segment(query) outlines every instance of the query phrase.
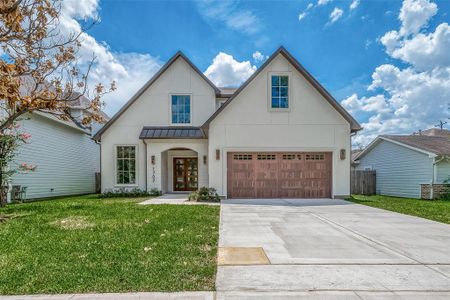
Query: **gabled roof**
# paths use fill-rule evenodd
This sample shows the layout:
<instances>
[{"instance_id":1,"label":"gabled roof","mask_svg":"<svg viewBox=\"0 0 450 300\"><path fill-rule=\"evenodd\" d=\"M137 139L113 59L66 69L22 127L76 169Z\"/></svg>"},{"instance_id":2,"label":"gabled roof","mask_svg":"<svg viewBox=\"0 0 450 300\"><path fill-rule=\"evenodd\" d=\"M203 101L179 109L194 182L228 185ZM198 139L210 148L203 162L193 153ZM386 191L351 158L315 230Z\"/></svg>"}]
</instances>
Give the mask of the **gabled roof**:
<instances>
[{"instance_id":1,"label":"gabled roof","mask_svg":"<svg viewBox=\"0 0 450 300\"><path fill-rule=\"evenodd\" d=\"M206 129L214 118L224 110L227 105L239 95L241 91L245 89L253 80L267 66L280 54L284 56L307 80L350 124L351 132L355 132L361 130L362 128L356 120L342 107L320 83L297 61L285 48L281 46L270 56L264 64L237 89L225 88L218 89L180 50L149 80L94 136L94 140L100 140L101 135L150 87L180 56L214 89L217 98L229 98L221 107L214 112L211 116L201 127Z\"/></svg>"},{"instance_id":2,"label":"gabled roof","mask_svg":"<svg viewBox=\"0 0 450 300\"><path fill-rule=\"evenodd\" d=\"M179 57L184 59L194 70L199 75L214 89L216 95L220 95L221 91L196 67L180 50L175 55L171 57L167 63L163 65L159 71L140 89L136 92L130 100L95 134L96 135L92 138L99 141L101 136L130 106L159 78Z\"/></svg>"},{"instance_id":3,"label":"gabled roof","mask_svg":"<svg viewBox=\"0 0 450 300\"><path fill-rule=\"evenodd\" d=\"M302 65L282 46L276 50L257 71L252 74L234 93L204 124L202 127L207 127L214 118L222 112L229 103L235 99L264 69L280 54L284 56L296 69L297 71L301 73L314 88L339 112L350 124L351 132L355 132L361 130L362 128L358 122L337 102L334 98Z\"/></svg>"},{"instance_id":4,"label":"gabled roof","mask_svg":"<svg viewBox=\"0 0 450 300\"><path fill-rule=\"evenodd\" d=\"M139 137L141 139L202 139L206 137L202 129L198 127L188 126L145 126L142 130Z\"/></svg>"},{"instance_id":5,"label":"gabled roof","mask_svg":"<svg viewBox=\"0 0 450 300\"><path fill-rule=\"evenodd\" d=\"M387 141L425 154L431 156L450 155L450 139L447 137L436 136L418 135L380 135L373 141L361 152L355 157L355 161L362 157L372 149L381 141Z\"/></svg>"}]
</instances>

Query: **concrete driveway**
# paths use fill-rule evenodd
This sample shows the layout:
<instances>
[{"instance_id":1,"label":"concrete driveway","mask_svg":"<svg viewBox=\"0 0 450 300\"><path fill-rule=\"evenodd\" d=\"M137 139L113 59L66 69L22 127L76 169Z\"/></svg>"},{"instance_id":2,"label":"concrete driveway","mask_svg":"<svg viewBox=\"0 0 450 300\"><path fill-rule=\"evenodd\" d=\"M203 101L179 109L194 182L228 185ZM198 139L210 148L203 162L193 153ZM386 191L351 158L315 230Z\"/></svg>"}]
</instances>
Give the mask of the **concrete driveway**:
<instances>
[{"instance_id":1,"label":"concrete driveway","mask_svg":"<svg viewBox=\"0 0 450 300\"><path fill-rule=\"evenodd\" d=\"M216 284L219 298L224 299L242 298L269 299L289 297L299 299L450 299L450 226L416 217L408 216L339 200L319 199L287 200L283 199L267 200L227 200L222 203L219 246L228 249L228 247L262 247L269 261L262 265L226 265L218 267Z\"/></svg>"}]
</instances>

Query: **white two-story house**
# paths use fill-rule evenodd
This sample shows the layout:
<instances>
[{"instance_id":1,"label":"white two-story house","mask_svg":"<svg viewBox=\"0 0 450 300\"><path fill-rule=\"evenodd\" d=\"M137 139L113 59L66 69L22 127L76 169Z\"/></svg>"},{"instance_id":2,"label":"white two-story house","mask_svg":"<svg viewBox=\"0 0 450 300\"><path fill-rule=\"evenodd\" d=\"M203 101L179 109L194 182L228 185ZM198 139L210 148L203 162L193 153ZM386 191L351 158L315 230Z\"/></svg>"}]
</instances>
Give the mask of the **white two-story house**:
<instances>
[{"instance_id":1,"label":"white two-story house","mask_svg":"<svg viewBox=\"0 0 450 300\"><path fill-rule=\"evenodd\" d=\"M351 155L350 151L351 135L361 129L358 123L300 64L285 48L281 47L245 82L237 89L218 88L181 52L176 53L122 108L94 137L101 143L101 179L103 191L120 188L158 189L165 193L192 191L204 186L215 188L221 196L231 198L317 198L344 197L350 194L349 180Z\"/></svg>"}]
</instances>

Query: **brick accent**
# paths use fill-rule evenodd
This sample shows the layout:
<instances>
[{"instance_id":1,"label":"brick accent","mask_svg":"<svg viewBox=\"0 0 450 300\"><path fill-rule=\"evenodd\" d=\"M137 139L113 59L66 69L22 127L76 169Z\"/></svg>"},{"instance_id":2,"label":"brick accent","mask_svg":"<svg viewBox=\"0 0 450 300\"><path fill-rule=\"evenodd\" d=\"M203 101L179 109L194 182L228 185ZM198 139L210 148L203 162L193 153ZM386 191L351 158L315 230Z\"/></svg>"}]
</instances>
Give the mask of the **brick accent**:
<instances>
[{"instance_id":1,"label":"brick accent","mask_svg":"<svg viewBox=\"0 0 450 300\"><path fill-rule=\"evenodd\" d=\"M448 184L433 184L433 199L438 199L444 193L450 189L450 185ZM429 184L421 184L421 198L424 199L431 199L431 185Z\"/></svg>"}]
</instances>

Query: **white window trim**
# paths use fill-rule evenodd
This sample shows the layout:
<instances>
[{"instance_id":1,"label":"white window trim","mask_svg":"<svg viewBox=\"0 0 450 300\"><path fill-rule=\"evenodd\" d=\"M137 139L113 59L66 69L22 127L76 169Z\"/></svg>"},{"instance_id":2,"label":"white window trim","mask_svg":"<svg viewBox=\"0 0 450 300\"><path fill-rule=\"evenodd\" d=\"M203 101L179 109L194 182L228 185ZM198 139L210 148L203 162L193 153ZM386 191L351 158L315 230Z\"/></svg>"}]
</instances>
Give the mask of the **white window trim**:
<instances>
[{"instance_id":1,"label":"white window trim","mask_svg":"<svg viewBox=\"0 0 450 300\"><path fill-rule=\"evenodd\" d=\"M137 187L139 186L138 182L139 182L138 178L139 170L138 171L139 166L138 159L139 149L139 145L137 144L114 144L114 186L117 187ZM135 184L120 184L116 182L118 181L117 174L117 148L121 146L125 147L134 146L135 148L135 160L136 164L135 167Z\"/></svg>"},{"instance_id":2,"label":"white window trim","mask_svg":"<svg viewBox=\"0 0 450 300\"><path fill-rule=\"evenodd\" d=\"M291 82L292 72L268 72L268 76L267 80L268 84L268 96L267 103L268 111L271 112L290 112L292 108L292 104L291 99L292 89ZM288 76L288 108L272 108L272 76Z\"/></svg>"},{"instance_id":3,"label":"white window trim","mask_svg":"<svg viewBox=\"0 0 450 300\"><path fill-rule=\"evenodd\" d=\"M169 121L171 122L169 122L171 126L191 126L193 123L193 97L192 93L170 93L169 96ZM172 96L189 96L190 98L190 123L173 123L172 116Z\"/></svg>"}]
</instances>

